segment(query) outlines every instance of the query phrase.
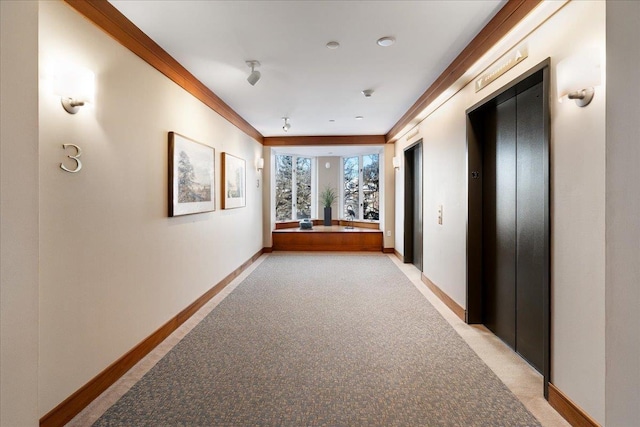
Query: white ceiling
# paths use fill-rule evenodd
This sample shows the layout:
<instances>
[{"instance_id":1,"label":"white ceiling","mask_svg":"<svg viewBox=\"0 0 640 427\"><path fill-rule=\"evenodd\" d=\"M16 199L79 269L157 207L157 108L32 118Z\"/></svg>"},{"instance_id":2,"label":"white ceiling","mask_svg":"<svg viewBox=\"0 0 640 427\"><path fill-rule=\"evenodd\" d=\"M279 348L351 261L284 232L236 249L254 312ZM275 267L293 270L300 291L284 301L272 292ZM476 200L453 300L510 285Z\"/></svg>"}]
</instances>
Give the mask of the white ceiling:
<instances>
[{"instance_id":1,"label":"white ceiling","mask_svg":"<svg viewBox=\"0 0 640 427\"><path fill-rule=\"evenodd\" d=\"M111 0L112 4L230 106L264 136L305 135L385 135L390 129L504 4L506 0L382 1L219 1ZM261 80L253 87L246 80L250 72L245 60L260 60ZM375 40L384 36L396 37L395 45L384 48L377 45ZM282 129L282 116L290 116L292 128L286 134ZM342 44L338 50L327 49L325 43L336 40ZM365 98L360 92L365 89L374 89L373 97ZM364 120L355 120L355 116L363 116Z\"/></svg>"}]
</instances>

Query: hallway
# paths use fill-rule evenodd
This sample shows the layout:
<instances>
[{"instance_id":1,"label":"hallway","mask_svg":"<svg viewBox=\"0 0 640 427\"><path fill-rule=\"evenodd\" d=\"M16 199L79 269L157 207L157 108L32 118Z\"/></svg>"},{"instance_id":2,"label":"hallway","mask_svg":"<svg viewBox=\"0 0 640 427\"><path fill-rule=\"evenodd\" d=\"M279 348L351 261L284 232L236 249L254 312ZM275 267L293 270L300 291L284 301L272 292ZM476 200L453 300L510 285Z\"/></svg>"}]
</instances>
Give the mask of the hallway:
<instances>
[{"instance_id":1,"label":"hallway","mask_svg":"<svg viewBox=\"0 0 640 427\"><path fill-rule=\"evenodd\" d=\"M71 422L71 426L90 426L109 409L96 425L185 422L190 425L210 425L211 417L215 417L214 425L246 425L258 420L265 425L437 425L532 425L532 421L516 421L527 413L510 403L512 398L491 386L494 377L476 357L462 356L469 350L453 333L453 340L445 336L438 323L444 318L486 364L544 426L567 425L543 398L541 377L485 328L466 325L452 313L421 283L419 270L409 264L403 264L394 256L372 254L278 253L263 256L154 351ZM198 339L191 333L177 352L170 350L205 318L219 329L209 345L206 341L210 334L199 327ZM177 355L190 347L205 351L207 360L198 359L198 355ZM428 331L413 324L414 310L428 309L416 319L429 326ZM308 274L302 280L288 267L300 264ZM306 280L314 274L313 265L323 272L320 281ZM434 333L437 338L420 344L421 333ZM225 326L220 310L230 311L231 326ZM225 358L216 362L213 354L223 347ZM178 383L181 373L191 375L187 385ZM267 306L256 312L251 300ZM403 346L387 346L385 342L406 342ZM285 293L287 282L292 284L293 294ZM401 295L411 296L408 307L402 300ZM447 368L447 360L457 360L455 367ZM225 329L230 328L230 342L224 339ZM244 358L255 353L257 359L243 362ZM197 392L194 383L202 383L203 391ZM200 360L190 370L188 360ZM170 409L174 398L183 403ZM208 314L217 307L215 321ZM421 293L428 301L414 300ZM156 363L168 352L167 357L155 368ZM364 322L366 312L375 315ZM277 319L275 324L269 324L269 317ZM455 356L445 354L457 348ZM345 274L345 266L354 270ZM242 309L242 319L235 317ZM301 352L294 358L297 346ZM363 278L359 284L353 277ZM379 298L381 289L386 298ZM393 329L394 319L399 329Z\"/></svg>"}]
</instances>

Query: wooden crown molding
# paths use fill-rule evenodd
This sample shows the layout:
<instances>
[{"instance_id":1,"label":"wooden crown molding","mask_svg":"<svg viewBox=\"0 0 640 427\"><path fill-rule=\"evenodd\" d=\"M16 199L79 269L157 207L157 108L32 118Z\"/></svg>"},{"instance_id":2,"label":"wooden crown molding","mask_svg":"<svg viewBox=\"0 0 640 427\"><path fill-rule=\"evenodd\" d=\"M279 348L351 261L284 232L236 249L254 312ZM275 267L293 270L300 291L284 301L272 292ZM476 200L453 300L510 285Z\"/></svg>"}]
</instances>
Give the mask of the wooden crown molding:
<instances>
[{"instance_id":1,"label":"wooden crown molding","mask_svg":"<svg viewBox=\"0 0 640 427\"><path fill-rule=\"evenodd\" d=\"M264 137L263 145L268 146L320 146L324 145L328 146L335 145L381 145L386 143L385 135L350 135L348 136L297 136L275 137Z\"/></svg>"},{"instance_id":2,"label":"wooden crown molding","mask_svg":"<svg viewBox=\"0 0 640 427\"><path fill-rule=\"evenodd\" d=\"M418 99L389 131L385 137L387 143L393 143L400 137L399 133L409 124L432 102L459 79L464 73L494 45L513 28L530 12L539 4L542 0L509 0L505 5L442 73L434 82Z\"/></svg>"},{"instance_id":3,"label":"wooden crown molding","mask_svg":"<svg viewBox=\"0 0 640 427\"><path fill-rule=\"evenodd\" d=\"M106 0L63 0L69 5L124 46L202 102L253 139L261 143L264 137L243 118L149 37Z\"/></svg>"},{"instance_id":4,"label":"wooden crown molding","mask_svg":"<svg viewBox=\"0 0 640 427\"><path fill-rule=\"evenodd\" d=\"M399 137L398 133L409 124L435 99L464 74L464 72L525 17L532 10L539 4L542 0L509 0L506 4L407 111L386 135L271 137L266 138L150 38L106 0L63 0L68 4L116 40L148 63L256 141L268 146L307 145L348 145L393 143Z\"/></svg>"}]
</instances>

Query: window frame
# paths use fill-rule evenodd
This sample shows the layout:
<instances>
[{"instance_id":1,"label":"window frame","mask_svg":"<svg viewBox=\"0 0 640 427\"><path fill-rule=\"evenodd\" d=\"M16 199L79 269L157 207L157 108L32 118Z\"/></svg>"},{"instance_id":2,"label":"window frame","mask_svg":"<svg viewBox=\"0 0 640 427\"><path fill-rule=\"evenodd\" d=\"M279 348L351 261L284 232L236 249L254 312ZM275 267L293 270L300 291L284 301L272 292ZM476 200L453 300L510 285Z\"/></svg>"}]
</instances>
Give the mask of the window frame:
<instances>
[{"instance_id":1,"label":"window frame","mask_svg":"<svg viewBox=\"0 0 640 427\"><path fill-rule=\"evenodd\" d=\"M345 171L344 164L345 159L349 158L358 157L358 218L354 218L355 221L377 223L381 222L382 211L381 207L383 190L382 187L383 181L383 153L374 151L355 155L340 156L341 167L340 170L340 195L339 206L341 218L344 217L346 205L345 200L344 175ZM378 220L364 219L364 193L363 189L364 173L364 156L377 155L378 159L378 216Z\"/></svg>"},{"instance_id":2,"label":"window frame","mask_svg":"<svg viewBox=\"0 0 640 427\"><path fill-rule=\"evenodd\" d=\"M317 207L315 202L317 195L317 158L314 156L307 156L282 152L282 153L274 153L274 165L277 165L277 156L288 156L292 158L291 165L291 194L292 192L291 218L287 219L278 219L276 209L277 204L275 198L275 185L273 188L273 213L276 223L282 222L295 221L301 220L298 218L297 201L297 178L296 173L297 159L301 158L310 160L311 189L310 196L310 218L317 218ZM277 175L278 171L276 166L273 173L273 182L277 182Z\"/></svg>"}]
</instances>

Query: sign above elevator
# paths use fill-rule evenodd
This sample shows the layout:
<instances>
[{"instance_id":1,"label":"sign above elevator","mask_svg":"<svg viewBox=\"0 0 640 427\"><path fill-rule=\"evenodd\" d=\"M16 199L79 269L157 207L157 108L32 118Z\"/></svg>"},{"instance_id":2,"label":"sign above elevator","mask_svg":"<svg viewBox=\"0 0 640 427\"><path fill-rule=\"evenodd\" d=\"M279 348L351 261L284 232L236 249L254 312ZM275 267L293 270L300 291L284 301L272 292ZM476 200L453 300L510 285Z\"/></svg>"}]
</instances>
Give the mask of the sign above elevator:
<instances>
[{"instance_id":1,"label":"sign above elevator","mask_svg":"<svg viewBox=\"0 0 640 427\"><path fill-rule=\"evenodd\" d=\"M475 91L478 92L505 73L523 60L528 57L528 49L526 45L522 45L514 50L501 59L498 63L476 80L475 85Z\"/></svg>"}]
</instances>

